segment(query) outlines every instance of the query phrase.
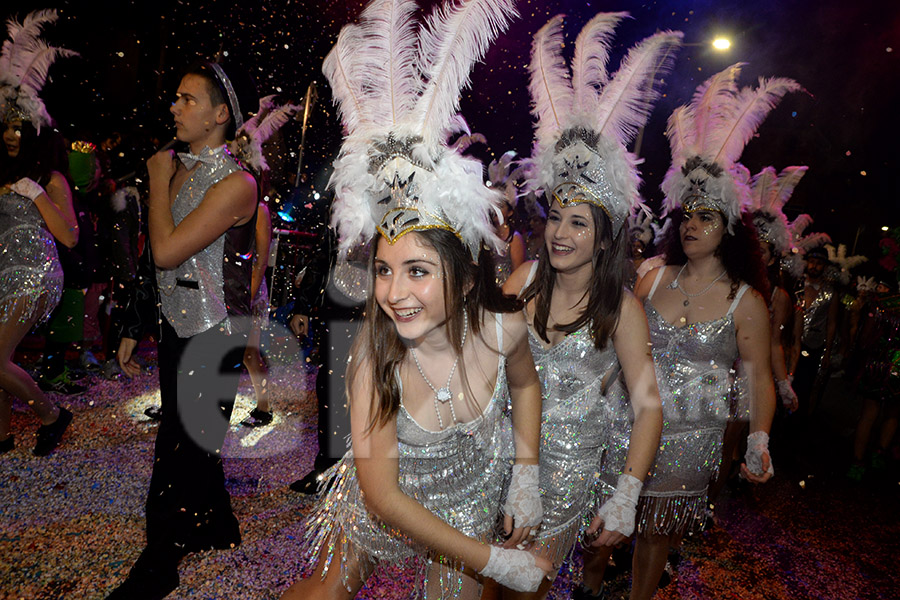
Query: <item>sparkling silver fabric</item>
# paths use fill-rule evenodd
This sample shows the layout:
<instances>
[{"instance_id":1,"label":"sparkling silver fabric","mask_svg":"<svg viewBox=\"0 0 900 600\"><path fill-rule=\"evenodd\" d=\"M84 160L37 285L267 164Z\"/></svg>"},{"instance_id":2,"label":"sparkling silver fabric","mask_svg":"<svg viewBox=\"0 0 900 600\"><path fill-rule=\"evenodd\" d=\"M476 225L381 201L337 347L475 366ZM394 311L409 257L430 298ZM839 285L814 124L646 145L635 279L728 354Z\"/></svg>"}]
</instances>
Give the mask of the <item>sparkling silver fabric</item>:
<instances>
[{"instance_id":1,"label":"sparkling silver fabric","mask_svg":"<svg viewBox=\"0 0 900 600\"><path fill-rule=\"evenodd\" d=\"M653 354L663 411L662 438L652 473L645 482L639 507L638 531L659 534L683 533L702 524L708 484L716 474L721 460L723 434L731 411L735 362L739 357L735 333L735 325L731 311L720 319L676 327L665 321L648 299L644 304L649 324Z\"/></svg>"},{"instance_id":2,"label":"sparkling silver fabric","mask_svg":"<svg viewBox=\"0 0 900 600\"><path fill-rule=\"evenodd\" d=\"M48 317L61 298L63 286L63 274L53 237L49 232L39 211L31 200L13 192L0 196L0 318L4 323L13 313L19 313L19 322L24 323L30 321L42 322Z\"/></svg>"},{"instance_id":3,"label":"sparkling silver fabric","mask_svg":"<svg viewBox=\"0 0 900 600\"><path fill-rule=\"evenodd\" d=\"M803 323L802 342L807 346L814 349L822 348L826 342L827 334L827 323L829 308L834 292L832 288L827 285L823 285L818 291L817 296L809 306L804 309L803 316Z\"/></svg>"},{"instance_id":4,"label":"sparkling silver fabric","mask_svg":"<svg viewBox=\"0 0 900 600\"><path fill-rule=\"evenodd\" d=\"M510 418L507 409L509 401L505 361L501 356L494 394L483 414L478 419L437 432L424 429L417 424L402 405L397 416L400 489L456 529L468 536L488 542L495 536L501 502L504 498L515 453ZM415 597L425 597L429 565L439 561L428 549L388 526L366 510L363 495L358 484L353 454L350 450L338 463L326 472L325 491L308 517L303 549L304 560L315 563L325 547L327 564L323 576L328 570L336 548L340 550L342 579L346 584L351 568L358 568L362 577L380 562L410 564L417 569ZM441 598L457 598L462 586L461 572L463 565L444 562L439 570Z\"/></svg>"},{"instance_id":5,"label":"sparkling silver fabric","mask_svg":"<svg viewBox=\"0 0 900 600\"><path fill-rule=\"evenodd\" d=\"M512 261L509 249L511 244L508 242L502 242L500 249L492 251L495 268L496 282L498 286L502 286L512 273Z\"/></svg>"},{"instance_id":6,"label":"sparkling silver fabric","mask_svg":"<svg viewBox=\"0 0 900 600\"><path fill-rule=\"evenodd\" d=\"M603 452L608 442L609 408L602 388L609 376L617 371L618 360L611 342L601 351L594 347L588 324L547 349L534 332L530 332L529 340L543 392L540 457L540 487L545 518L535 541L557 567L565 559L599 507L598 485Z\"/></svg>"},{"instance_id":7,"label":"sparkling silver fabric","mask_svg":"<svg viewBox=\"0 0 900 600\"><path fill-rule=\"evenodd\" d=\"M225 300L223 270L225 236L222 235L205 248L174 269L156 269L163 313L180 338L187 338L202 332L224 321L226 330L231 331ZM216 157L214 164L200 163L179 191L172 206L172 214L176 227L189 214L198 207L209 189L228 175L241 169L234 159L227 153L224 146L214 149L204 148L199 154ZM198 287L193 288L175 285L180 280ZM245 258L252 261L252 255Z\"/></svg>"}]
</instances>

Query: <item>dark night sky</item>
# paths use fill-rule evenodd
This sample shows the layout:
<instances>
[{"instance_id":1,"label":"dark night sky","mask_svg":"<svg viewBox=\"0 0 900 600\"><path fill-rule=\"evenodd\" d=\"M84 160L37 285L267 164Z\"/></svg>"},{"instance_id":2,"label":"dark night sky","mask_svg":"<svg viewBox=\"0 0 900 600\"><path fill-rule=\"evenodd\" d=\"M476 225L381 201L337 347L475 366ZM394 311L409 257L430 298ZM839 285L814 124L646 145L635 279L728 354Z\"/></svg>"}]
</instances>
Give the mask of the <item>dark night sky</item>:
<instances>
[{"instance_id":1,"label":"dark night sky","mask_svg":"<svg viewBox=\"0 0 900 600\"><path fill-rule=\"evenodd\" d=\"M657 208L661 195L658 187L669 161L664 121L674 108L688 100L696 86L719 70L737 61L747 62L740 81L747 86L762 76L786 76L798 80L810 93L785 97L750 143L741 161L755 173L765 166L809 165L810 169L786 210L790 216L809 211L817 220L810 230L829 232L836 241L852 246L859 231L857 251L876 257L881 225L900 226L900 189L895 139L900 131L900 2L883 0L657 1L519 0L520 17L497 42L473 74L474 91L465 92L461 108L473 130L486 134L490 144L484 158L512 149L529 154L532 132L527 93L527 68L532 36L553 14L566 13L567 42L573 42L582 25L596 12L626 10L634 17L620 25L610 67L613 71L627 48L658 29L681 29L689 46L683 47L645 132L641 155L645 158L643 195ZM311 186L323 192L325 175L315 176L336 150L339 131L328 90L319 69L341 26L357 16L365 3L360 0L272 0L229 2L222 0L119 0L115 1L61 0L54 4L24 1L13 4L19 19L30 9L57 6L61 20L44 35L50 41L80 52L82 58L63 60L52 69L46 95L48 106L66 136L92 138L114 129L146 131L164 140L172 134L167 109L180 69L197 56L210 57L221 48L255 70L261 94L280 91L298 100L314 78L318 82L320 101L315 108L304 156L310 183L299 192L305 197ZM719 33L730 36L734 46L726 53L715 53L706 44ZM290 148L299 144L299 125L292 124L285 133ZM296 158L284 157L289 172L296 168Z\"/></svg>"}]
</instances>

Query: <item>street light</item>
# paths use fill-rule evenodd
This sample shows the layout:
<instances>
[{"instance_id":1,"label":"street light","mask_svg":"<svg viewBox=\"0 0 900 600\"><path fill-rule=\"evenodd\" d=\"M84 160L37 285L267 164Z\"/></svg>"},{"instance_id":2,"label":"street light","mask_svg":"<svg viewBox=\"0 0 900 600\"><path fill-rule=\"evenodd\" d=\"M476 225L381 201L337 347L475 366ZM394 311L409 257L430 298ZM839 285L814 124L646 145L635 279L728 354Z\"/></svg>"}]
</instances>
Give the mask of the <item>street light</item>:
<instances>
[{"instance_id":1,"label":"street light","mask_svg":"<svg viewBox=\"0 0 900 600\"><path fill-rule=\"evenodd\" d=\"M713 48L719 51L724 51L728 50L731 46L731 42L728 38L722 37L718 37L713 40L712 44Z\"/></svg>"}]
</instances>

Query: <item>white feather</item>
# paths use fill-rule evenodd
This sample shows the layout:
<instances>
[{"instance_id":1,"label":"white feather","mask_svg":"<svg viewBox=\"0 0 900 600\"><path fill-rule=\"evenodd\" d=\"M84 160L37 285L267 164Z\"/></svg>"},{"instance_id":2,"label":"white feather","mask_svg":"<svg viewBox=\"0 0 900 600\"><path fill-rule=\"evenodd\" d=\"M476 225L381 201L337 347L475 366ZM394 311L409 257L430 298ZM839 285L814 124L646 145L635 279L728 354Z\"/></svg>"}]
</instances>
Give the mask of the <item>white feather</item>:
<instances>
[{"instance_id":1,"label":"white feather","mask_svg":"<svg viewBox=\"0 0 900 600\"><path fill-rule=\"evenodd\" d=\"M373 113L387 118L386 124L397 127L415 105L422 83L416 68L417 48L416 22L413 16L418 7L414 0L375 0L362 12L360 25L366 43L354 49L366 92L370 99Z\"/></svg>"},{"instance_id":2,"label":"white feather","mask_svg":"<svg viewBox=\"0 0 900 600\"><path fill-rule=\"evenodd\" d=\"M608 80L607 67L611 45L615 28L622 19L628 16L628 12L599 13L586 24L576 39L572 68L573 110L582 115L592 115L597 112L599 95L597 88L606 84Z\"/></svg>"},{"instance_id":3,"label":"white feather","mask_svg":"<svg viewBox=\"0 0 900 600\"><path fill-rule=\"evenodd\" d=\"M707 147L706 140L708 131L711 127L711 122L717 115L719 107L724 103L731 101L738 92L736 81L745 63L736 63L711 77L695 91L689 109L695 131L694 138L698 148L698 154L708 158L708 153L703 150ZM691 156L681 156L682 162Z\"/></svg>"},{"instance_id":4,"label":"white feather","mask_svg":"<svg viewBox=\"0 0 900 600\"><path fill-rule=\"evenodd\" d=\"M639 128L645 124L659 95L656 83L658 76L663 76L670 71L674 63L674 57L683 37L682 32L661 32L645 39L631 49L614 77L604 88L600 100L600 106L595 118L595 130L616 140L623 145L627 145L635 136Z\"/></svg>"},{"instance_id":5,"label":"white feather","mask_svg":"<svg viewBox=\"0 0 900 600\"><path fill-rule=\"evenodd\" d=\"M751 195L751 203L750 208L753 210L765 210L771 212L771 206L774 187L777 177L774 167L768 166L752 177L750 181Z\"/></svg>"},{"instance_id":6,"label":"white feather","mask_svg":"<svg viewBox=\"0 0 900 600\"><path fill-rule=\"evenodd\" d=\"M807 171L808 166L791 166L782 170L777 179L774 185L773 200L778 208L782 209L792 195L796 187Z\"/></svg>"},{"instance_id":7,"label":"white feather","mask_svg":"<svg viewBox=\"0 0 900 600\"><path fill-rule=\"evenodd\" d=\"M680 106L674 110L668 119L665 134L669 140L673 159L673 165L683 162L698 153L696 134L693 118L688 106Z\"/></svg>"},{"instance_id":8,"label":"white feather","mask_svg":"<svg viewBox=\"0 0 900 600\"><path fill-rule=\"evenodd\" d=\"M765 118L786 93L801 90L801 86L796 82L787 78L774 78L768 79L760 78L758 89L745 88L739 92L723 127L709 132L706 145L714 162L721 164L734 162L739 158L744 148Z\"/></svg>"},{"instance_id":9,"label":"white feather","mask_svg":"<svg viewBox=\"0 0 900 600\"><path fill-rule=\"evenodd\" d=\"M428 145L434 144L448 122L458 109L460 90L468 84L470 72L475 62L483 58L491 42L507 27L510 20L517 15L513 0L469 0L458 4L453 3L438 8L429 16L425 30L420 35L419 68L426 83L418 103L413 111L411 124Z\"/></svg>"},{"instance_id":10,"label":"white feather","mask_svg":"<svg viewBox=\"0 0 900 600\"><path fill-rule=\"evenodd\" d=\"M334 102L338 105L338 109L347 134L351 136L361 133L361 128L371 125L371 117L368 113L363 89L355 60L359 48L364 42L361 27L354 25L346 25L340 31L337 42L324 60L322 70L331 87Z\"/></svg>"},{"instance_id":11,"label":"white feather","mask_svg":"<svg viewBox=\"0 0 900 600\"><path fill-rule=\"evenodd\" d=\"M532 113L538 120L536 135L539 145L550 145L555 136L568 126L573 107L574 97L567 66L562 55L563 43L563 33L562 29L563 15L556 15L534 35L530 68L531 75L529 88L532 100Z\"/></svg>"}]
</instances>

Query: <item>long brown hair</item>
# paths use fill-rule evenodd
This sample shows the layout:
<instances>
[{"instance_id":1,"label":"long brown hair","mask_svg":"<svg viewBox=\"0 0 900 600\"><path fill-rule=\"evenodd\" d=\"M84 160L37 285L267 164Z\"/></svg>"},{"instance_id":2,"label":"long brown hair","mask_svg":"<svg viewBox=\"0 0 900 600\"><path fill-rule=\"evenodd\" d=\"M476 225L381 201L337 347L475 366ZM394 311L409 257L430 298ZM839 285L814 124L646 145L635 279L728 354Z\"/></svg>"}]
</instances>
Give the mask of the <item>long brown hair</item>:
<instances>
[{"instance_id":1,"label":"long brown hair","mask_svg":"<svg viewBox=\"0 0 900 600\"><path fill-rule=\"evenodd\" d=\"M605 347L618 322L622 301L627 272L626 254L628 237L623 226L614 238L611 223L607 215L597 206L586 202L590 209L596 234L594 240L591 280L585 293L588 297L587 306L579 318L569 324L555 324L554 329L568 334L576 331L589 321L594 347L601 349ZM534 281L527 287L522 296L525 301L535 298L534 329L543 340L549 343L547 326L556 273L551 265L545 242L540 249L537 270Z\"/></svg>"},{"instance_id":2,"label":"long brown hair","mask_svg":"<svg viewBox=\"0 0 900 600\"><path fill-rule=\"evenodd\" d=\"M435 250L440 257L443 271L443 293L447 317L446 326L449 342L458 356L462 353L464 321L467 317L471 335L480 335L484 313L513 312L521 309L521 303L509 296L504 296L496 284L494 263L489 251L482 249L477 264L473 263L467 249L452 232L441 229L430 229L410 233ZM371 376L357 371L363 356L367 357L372 365L373 389L373 404L372 419L367 427L385 426L399 411L401 395L395 371L406 357L408 349L398 334L394 323L378 304L371 283L369 291L364 320L352 352L353 359L349 367L347 381L349 387L357 376ZM376 235L370 243L370 272L374 283L374 263L380 235ZM460 376L466 386L465 361L459 361ZM468 293L463 292L471 285Z\"/></svg>"}]
</instances>

